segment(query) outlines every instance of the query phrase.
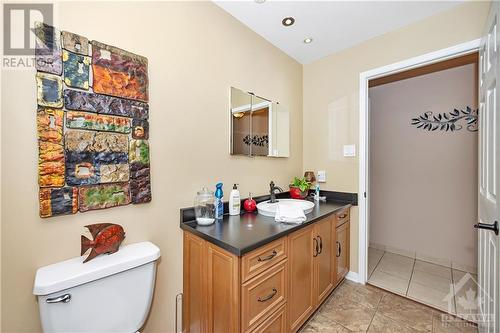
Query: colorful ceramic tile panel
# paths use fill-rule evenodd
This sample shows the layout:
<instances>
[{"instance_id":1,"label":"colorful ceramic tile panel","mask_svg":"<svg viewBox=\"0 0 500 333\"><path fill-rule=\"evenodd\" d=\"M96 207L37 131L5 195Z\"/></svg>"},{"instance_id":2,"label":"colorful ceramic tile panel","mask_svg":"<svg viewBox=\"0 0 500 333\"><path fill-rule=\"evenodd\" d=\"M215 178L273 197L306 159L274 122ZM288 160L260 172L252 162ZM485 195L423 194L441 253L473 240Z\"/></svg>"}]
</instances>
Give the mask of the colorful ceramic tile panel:
<instances>
[{"instance_id":1,"label":"colorful ceramic tile panel","mask_svg":"<svg viewBox=\"0 0 500 333\"><path fill-rule=\"evenodd\" d=\"M89 42L87 38L67 31L62 31L61 35L62 39L62 44L63 48L72 52L84 55L88 55L89 47L88 48Z\"/></svg>"},{"instance_id":2,"label":"colorful ceramic tile panel","mask_svg":"<svg viewBox=\"0 0 500 333\"><path fill-rule=\"evenodd\" d=\"M130 192L132 203L136 204L150 202L152 198L151 193L151 186L149 174L130 180Z\"/></svg>"},{"instance_id":3,"label":"colorful ceramic tile panel","mask_svg":"<svg viewBox=\"0 0 500 333\"><path fill-rule=\"evenodd\" d=\"M67 130L64 136L64 142L65 150L69 151L82 152L91 152L94 150L93 146L96 133L97 132L89 131L71 130Z\"/></svg>"},{"instance_id":4,"label":"colorful ceramic tile panel","mask_svg":"<svg viewBox=\"0 0 500 333\"><path fill-rule=\"evenodd\" d=\"M57 187L64 186L65 160L64 150L62 145L47 142L39 141L39 181L39 187L49 187L53 186Z\"/></svg>"},{"instance_id":5,"label":"colorful ceramic tile panel","mask_svg":"<svg viewBox=\"0 0 500 333\"><path fill-rule=\"evenodd\" d=\"M149 164L150 159L149 156L149 144L147 140L136 140L132 139L130 142L129 157L130 163L137 162L139 162L143 164Z\"/></svg>"},{"instance_id":6,"label":"colorful ceramic tile panel","mask_svg":"<svg viewBox=\"0 0 500 333\"><path fill-rule=\"evenodd\" d=\"M90 210L102 209L130 204L129 183L117 183L113 184L109 184L79 187L79 211L84 212Z\"/></svg>"},{"instance_id":7,"label":"colorful ceramic tile panel","mask_svg":"<svg viewBox=\"0 0 500 333\"><path fill-rule=\"evenodd\" d=\"M40 217L49 217L59 215L71 214L75 214L78 210L78 189L75 187L66 187L62 188L41 188L39 192L40 212Z\"/></svg>"},{"instance_id":8,"label":"colorful ceramic tile panel","mask_svg":"<svg viewBox=\"0 0 500 333\"><path fill-rule=\"evenodd\" d=\"M147 120L136 119L132 119L132 137L135 139L142 139L146 140L149 139L149 124Z\"/></svg>"},{"instance_id":9,"label":"colorful ceramic tile panel","mask_svg":"<svg viewBox=\"0 0 500 333\"><path fill-rule=\"evenodd\" d=\"M62 71L61 47L60 32L53 27L40 22L35 22L35 30L34 28L35 36L35 68L39 71L60 75Z\"/></svg>"},{"instance_id":10,"label":"colorful ceramic tile panel","mask_svg":"<svg viewBox=\"0 0 500 333\"><path fill-rule=\"evenodd\" d=\"M147 75L148 63L147 58L96 41L92 41L93 91L98 93L144 101L148 102L148 73Z\"/></svg>"},{"instance_id":11,"label":"colorful ceramic tile panel","mask_svg":"<svg viewBox=\"0 0 500 333\"><path fill-rule=\"evenodd\" d=\"M145 164L138 162L132 162L130 165L130 178L138 178L147 175L149 176L150 172L149 164Z\"/></svg>"},{"instance_id":12,"label":"colorful ceramic tile panel","mask_svg":"<svg viewBox=\"0 0 500 333\"><path fill-rule=\"evenodd\" d=\"M136 204L143 203L151 201L151 193L150 170L149 166L150 165L138 162L134 162L130 164L130 185L131 197L132 203Z\"/></svg>"},{"instance_id":13,"label":"colorful ceramic tile panel","mask_svg":"<svg viewBox=\"0 0 500 333\"><path fill-rule=\"evenodd\" d=\"M149 107L146 103L121 98L69 89L64 89L64 100L65 108L69 110L77 110L120 116L142 119L148 119Z\"/></svg>"},{"instance_id":14,"label":"colorful ceramic tile panel","mask_svg":"<svg viewBox=\"0 0 500 333\"><path fill-rule=\"evenodd\" d=\"M65 149L69 151L85 152L83 151L92 152L117 152L128 153L128 136L123 134L110 133L104 132L99 132L76 130L68 130L65 134Z\"/></svg>"},{"instance_id":15,"label":"colorful ceramic tile panel","mask_svg":"<svg viewBox=\"0 0 500 333\"><path fill-rule=\"evenodd\" d=\"M97 184L105 182L109 182L108 180L113 177L106 174L106 179L102 180L101 167L105 165L113 165L128 164L128 156L126 153L114 152L104 152L76 151L66 150L66 183L72 186ZM113 170L109 167L103 169L108 172ZM118 173L122 172L124 167L121 167ZM128 165L127 167L127 180L128 178ZM120 177L123 178L122 174Z\"/></svg>"},{"instance_id":16,"label":"colorful ceramic tile panel","mask_svg":"<svg viewBox=\"0 0 500 333\"><path fill-rule=\"evenodd\" d=\"M100 166L100 171L101 183L105 183L124 182L129 181L129 164L105 164Z\"/></svg>"},{"instance_id":17,"label":"colorful ceramic tile panel","mask_svg":"<svg viewBox=\"0 0 500 333\"><path fill-rule=\"evenodd\" d=\"M66 183L73 186L82 185L98 184L100 181L99 167L95 161L95 154L90 152L86 152L66 151Z\"/></svg>"},{"instance_id":18,"label":"colorful ceramic tile panel","mask_svg":"<svg viewBox=\"0 0 500 333\"><path fill-rule=\"evenodd\" d=\"M38 105L43 106L54 108L62 108L63 104L62 93L62 81L61 77L45 73L37 72L36 76L37 88L37 101Z\"/></svg>"},{"instance_id":19,"label":"colorful ceramic tile panel","mask_svg":"<svg viewBox=\"0 0 500 333\"><path fill-rule=\"evenodd\" d=\"M59 109L40 108L37 113L37 122L38 140L50 142L55 143L62 145L63 141L63 124L64 110Z\"/></svg>"},{"instance_id":20,"label":"colorful ceramic tile panel","mask_svg":"<svg viewBox=\"0 0 500 333\"><path fill-rule=\"evenodd\" d=\"M66 111L66 127L74 129L80 129L91 130L106 131L122 133L131 133L131 119L129 118L96 114L76 111Z\"/></svg>"},{"instance_id":21,"label":"colorful ceramic tile panel","mask_svg":"<svg viewBox=\"0 0 500 333\"><path fill-rule=\"evenodd\" d=\"M64 77L64 81L67 86L72 87L88 90L89 86L89 77L90 57L85 56L73 53L63 49L63 59Z\"/></svg>"},{"instance_id":22,"label":"colorful ceramic tile panel","mask_svg":"<svg viewBox=\"0 0 500 333\"><path fill-rule=\"evenodd\" d=\"M97 152L117 152L128 153L128 136L123 134L107 133L100 132L96 134L93 146L93 150Z\"/></svg>"}]
</instances>

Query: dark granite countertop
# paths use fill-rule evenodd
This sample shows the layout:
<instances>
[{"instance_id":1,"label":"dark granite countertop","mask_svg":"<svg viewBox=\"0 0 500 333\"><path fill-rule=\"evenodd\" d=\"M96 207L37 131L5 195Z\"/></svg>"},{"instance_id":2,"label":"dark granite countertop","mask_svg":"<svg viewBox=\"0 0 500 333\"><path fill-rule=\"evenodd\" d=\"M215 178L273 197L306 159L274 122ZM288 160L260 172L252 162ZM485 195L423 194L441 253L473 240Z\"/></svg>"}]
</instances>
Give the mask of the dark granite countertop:
<instances>
[{"instance_id":1,"label":"dark granite countertop","mask_svg":"<svg viewBox=\"0 0 500 333\"><path fill-rule=\"evenodd\" d=\"M272 241L282 237L294 231L298 230L334 213L337 210L357 204L357 197L353 193L353 200L336 200L327 195L327 201L316 202L312 212L306 215L307 220L300 225L279 223L275 222L273 217L268 217L255 213L243 213L237 216L224 215L223 220L217 220L214 224L207 226L199 226L196 222L191 214L186 214L186 209L181 210L181 221L180 225L183 230L190 232L236 255L241 256Z\"/></svg>"}]
</instances>

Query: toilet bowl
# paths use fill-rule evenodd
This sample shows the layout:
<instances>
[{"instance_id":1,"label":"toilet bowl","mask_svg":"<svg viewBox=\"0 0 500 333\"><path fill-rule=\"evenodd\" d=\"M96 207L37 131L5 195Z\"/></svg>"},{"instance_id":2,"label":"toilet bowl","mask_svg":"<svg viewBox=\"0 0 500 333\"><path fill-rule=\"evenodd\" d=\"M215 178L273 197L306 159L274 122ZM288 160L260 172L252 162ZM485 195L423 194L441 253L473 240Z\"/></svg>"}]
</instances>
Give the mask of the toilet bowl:
<instances>
[{"instance_id":1,"label":"toilet bowl","mask_svg":"<svg viewBox=\"0 0 500 333\"><path fill-rule=\"evenodd\" d=\"M37 269L33 293L37 296L42 327L45 333L112 333L128 333L137 332L143 325L149 312L154 289L156 270L156 263L161 253L157 246L149 242L142 242L121 247L119 251L113 254L100 256L87 263L83 264L84 257L78 257Z\"/></svg>"}]
</instances>

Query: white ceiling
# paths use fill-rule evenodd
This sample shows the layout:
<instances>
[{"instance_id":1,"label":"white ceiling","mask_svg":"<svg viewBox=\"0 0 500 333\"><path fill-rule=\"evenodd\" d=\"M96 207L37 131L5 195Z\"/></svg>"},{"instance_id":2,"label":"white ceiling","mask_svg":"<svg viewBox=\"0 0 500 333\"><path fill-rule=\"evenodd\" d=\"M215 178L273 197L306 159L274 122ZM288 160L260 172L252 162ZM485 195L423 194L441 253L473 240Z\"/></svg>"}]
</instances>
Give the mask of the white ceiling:
<instances>
[{"instance_id":1,"label":"white ceiling","mask_svg":"<svg viewBox=\"0 0 500 333\"><path fill-rule=\"evenodd\" d=\"M260 4L252 0L242 1L225 1L215 0L214 2L244 24L292 57L303 64L309 63L325 56L350 47L377 36L449 9L463 1L292 1L268 0ZM295 25L286 27L281 24L282 19L289 16L295 17ZM303 40L308 37L313 38L313 43L304 45Z\"/></svg>"}]
</instances>

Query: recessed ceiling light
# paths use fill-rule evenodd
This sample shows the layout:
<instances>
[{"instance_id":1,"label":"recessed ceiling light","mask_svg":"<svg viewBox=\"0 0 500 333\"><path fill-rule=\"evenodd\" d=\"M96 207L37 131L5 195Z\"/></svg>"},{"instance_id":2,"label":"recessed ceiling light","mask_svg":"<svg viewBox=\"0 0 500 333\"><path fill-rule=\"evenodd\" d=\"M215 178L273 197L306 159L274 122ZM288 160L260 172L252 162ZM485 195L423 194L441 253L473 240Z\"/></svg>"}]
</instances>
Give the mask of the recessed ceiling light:
<instances>
[{"instance_id":1,"label":"recessed ceiling light","mask_svg":"<svg viewBox=\"0 0 500 333\"><path fill-rule=\"evenodd\" d=\"M256 3L261 4L265 2L267 0L255 0Z\"/></svg>"},{"instance_id":2,"label":"recessed ceiling light","mask_svg":"<svg viewBox=\"0 0 500 333\"><path fill-rule=\"evenodd\" d=\"M308 44L312 43L313 39L309 37L310 38L306 38L302 41L306 44Z\"/></svg>"},{"instance_id":3,"label":"recessed ceiling light","mask_svg":"<svg viewBox=\"0 0 500 333\"><path fill-rule=\"evenodd\" d=\"M283 25L288 27L289 26L293 25L295 21L296 20L292 17L285 17L282 21L282 23Z\"/></svg>"}]
</instances>

